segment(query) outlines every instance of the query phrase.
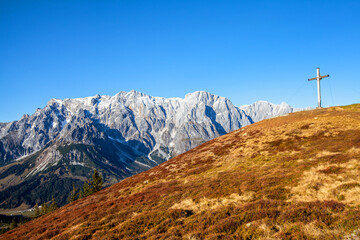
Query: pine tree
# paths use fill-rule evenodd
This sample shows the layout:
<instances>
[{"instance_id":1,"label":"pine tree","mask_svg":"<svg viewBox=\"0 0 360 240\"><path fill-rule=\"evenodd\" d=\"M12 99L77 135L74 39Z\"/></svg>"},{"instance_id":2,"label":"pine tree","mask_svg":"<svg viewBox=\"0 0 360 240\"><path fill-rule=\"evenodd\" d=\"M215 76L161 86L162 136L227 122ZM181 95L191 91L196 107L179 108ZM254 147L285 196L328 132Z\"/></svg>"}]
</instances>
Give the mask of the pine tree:
<instances>
[{"instance_id":1,"label":"pine tree","mask_svg":"<svg viewBox=\"0 0 360 240\"><path fill-rule=\"evenodd\" d=\"M83 186L83 197L89 196L92 192L91 186L89 182L85 182Z\"/></svg>"},{"instance_id":2,"label":"pine tree","mask_svg":"<svg viewBox=\"0 0 360 240\"><path fill-rule=\"evenodd\" d=\"M92 176L92 181L90 183L92 187L91 192L92 193L94 193L101 190L104 182L103 181L102 177L96 169L94 169L94 172Z\"/></svg>"},{"instance_id":3,"label":"pine tree","mask_svg":"<svg viewBox=\"0 0 360 240\"><path fill-rule=\"evenodd\" d=\"M39 206L38 205L37 203L34 207L34 217L36 218L40 216L41 215Z\"/></svg>"},{"instance_id":4,"label":"pine tree","mask_svg":"<svg viewBox=\"0 0 360 240\"><path fill-rule=\"evenodd\" d=\"M81 189L80 187L78 195L77 193L76 195L77 190L73 184L73 191L71 192L69 197L68 200L70 202L77 200L90 195L102 189L103 183L104 183L102 177L96 169L94 169L94 172L92 176L92 180L90 181L84 182L83 188Z\"/></svg>"},{"instance_id":5,"label":"pine tree","mask_svg":"<svg viewBox=\"0 0 360 240\"><path fill-rule=\"evenodd\" d=\"M49 208L49 212L51 212L59 208L59 207L54 197L55 196L52 196L52 200L50 205Z\"/></svg>"},{"instance_id":6,"label":"pine tree","mask_svg":"<svg viewBox=\"0 0 360 240\"><path fill-rule=\"evenodd\" d=\"M84 193L82 189L79 189L78 199L80 199L84 197Z\"/></svg>"},{"instance_id":7,"label":"pine tree","mask_svg":"<svg viewBox=\"0 0 360 240\"><path fill-rule=\"evenodd\" d=\"M70 203L77 200L78 198L77 190L74 184L73 185L73 189L71 193L70 194L69 199L68 197L68 202Z\"/></svg>"},{"instance_id":8,"label":"pine tree","mask_svg":"<svg viewBox=\"0 0 360 240\"><path fill-rule=\"evenodd\" d=\"M40 216L41 214L41 216L47 214L49 212L48 208L48 204L47 203L43 203L41 206Z\"/></svg>"},{"instance_id":9,"label":"pine tree","mask_svg":"<svg viewBox=\"0 0 360 240\"><path fill-rule=\"evenodd\" d=\"M16 228L18 225L15 219L14 218L10 224L9 228L11 229L9 230Z\"/></svg>"}]
</instances>

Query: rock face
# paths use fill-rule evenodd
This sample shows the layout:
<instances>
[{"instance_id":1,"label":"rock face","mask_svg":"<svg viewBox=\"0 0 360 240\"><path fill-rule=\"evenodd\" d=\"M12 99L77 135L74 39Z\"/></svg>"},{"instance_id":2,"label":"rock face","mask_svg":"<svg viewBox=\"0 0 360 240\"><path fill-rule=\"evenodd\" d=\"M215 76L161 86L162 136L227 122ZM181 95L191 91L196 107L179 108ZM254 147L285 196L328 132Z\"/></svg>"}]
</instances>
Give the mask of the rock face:
<instances>
[{"instance_id":1,"label":"rock face","mask_svg":"<svg viewBox=\"0 0 360 240\"><path fill-rule=\"evenodd\" d=\"M274 104L264 101L258 101L254 103L255 104L241 106L240 109L244 111L246 115L250 117L250 118L253 122L257 122L266 119L292 112L295 110L286 103L284 102L278 105Z\"/></svg>"},{"instance_id":2,"label":"rock face","mask_svg":"<svg viewBox=\"0 0 360 240\"><path fill-rule=\"evenodd\" d=\"M188 94L183 98L168 98L154 97L135 91L120 92L114 96L98 96L64 100L54 99L50 100L45 108L39 109L32 115L24 115L20 120L8 123L0 123L0 166L3 166L0 173L0 201L0 207L18 206L20 202L12 203L1 198L7 199L10 193L4 194L10 186L14 188L25 181L36 178L42 183L48 181L38 177L49 178L76 179L79 184L87 178L93 167L99 169L108 184L114 183L124 178L151 168L177 155L185 152L209 140L260 120L292 112L292 108L285 103L277 105L262 101L247 106L239 107L234 106L229 99L201 91ZM35 201L26 204L33 205Z\"/></svg>"}]
</instances>

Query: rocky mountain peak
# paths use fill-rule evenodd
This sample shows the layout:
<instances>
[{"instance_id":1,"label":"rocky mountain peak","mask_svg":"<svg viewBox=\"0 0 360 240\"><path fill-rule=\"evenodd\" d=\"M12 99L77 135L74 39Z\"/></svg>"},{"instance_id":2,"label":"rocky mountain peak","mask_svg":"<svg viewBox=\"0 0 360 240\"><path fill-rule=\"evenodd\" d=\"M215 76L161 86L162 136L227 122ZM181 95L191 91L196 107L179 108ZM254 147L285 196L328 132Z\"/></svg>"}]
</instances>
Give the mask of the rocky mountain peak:
<instances>
[{"instance_id":1,"label":"rocky mountain peak","mask_svg":"<svg viewBox=\"0 0 360 240\"><path fill-rule=\"evenodd\" d=\"M131 89L131 92L120 92L114 96L102 96L98 95L90 97L69 99L51 99L43 109L38 110L31 116L25 115L18 121L6 124L1 130L1 139L3 150L6 154L1 155L1 160L7 162L40 149L59 136L70 136L65 133L74 126L78 126L82 119L87 119L98 127L100 131L104 131L111 135L115 131L119 133L123 139L135 139L145 145L147 150L142 154L147 155L161 147L174 146L169 151L176 155L188 150L196 145L191 139L202 139L198 142L203 142L257 121L293 111L291 107L285 103L277 105L263 101L259 101L251 105L236 107L228 99L203 91L198 91L188 94L183 98L171 98L153 97ZM9 137L16 138L14 151L6 147ZM64 129L67 124L71 125Z\"/></svg>"},{"instance_id":2,"label":"rocky mountain peak","mask_svg":"<svg viewBox=\"0 0 360 240\"><path fill-rule=\"evenodd\" d=\"M260 120L292 112L292 108L286 104L277 105L262 101L242 107L236 107L228 99L202 91L187 94L184 98L171 98L153 97L143 93L133 90L129 92L120 92L114 96L98 95L83 98L65 99L51 99L45 107L37 110L33 115L25 115L18 121L7 123L0 123L0 166L7 167L9 163L17 163L16 167L10 168L2 173L3 177L13 176L16 181L7 181L7 184L0 186L0 191L18 182L26 181L30 178L34 178L41 182L54 181L50 176L55 172L62 178L71 176L75 179L83 179L92 168L98 168L105 176L105 181L110 184L132 175L149 169L171 158L187 151L205 142ZM27 193L31 195L32 190L26 189ZM28 202L30 207L35 202Z\"/></svg>"}]
</instances>

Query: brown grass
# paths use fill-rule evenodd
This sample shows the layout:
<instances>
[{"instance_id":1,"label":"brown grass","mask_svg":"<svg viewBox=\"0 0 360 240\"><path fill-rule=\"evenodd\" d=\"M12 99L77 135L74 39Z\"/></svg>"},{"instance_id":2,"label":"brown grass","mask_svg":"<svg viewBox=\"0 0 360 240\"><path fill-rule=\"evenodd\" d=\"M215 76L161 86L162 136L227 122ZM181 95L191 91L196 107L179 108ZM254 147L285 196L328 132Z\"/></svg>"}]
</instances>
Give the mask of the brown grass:
<instances>
[{"instance_id":1,"label":"brown grass","mask_svg":"<svg viewBox=\"0 0 360 240\"><path fill-rule=\"evenodd\" d=\"M150 170L132 177L88 197L70 204L50 214L30 222L1 236L1 239L191 239L339 239L360 229L360 138L360 105L348 106L299 112L286 116L262 121L205 143Z\"/></svg>"}]
</instances>

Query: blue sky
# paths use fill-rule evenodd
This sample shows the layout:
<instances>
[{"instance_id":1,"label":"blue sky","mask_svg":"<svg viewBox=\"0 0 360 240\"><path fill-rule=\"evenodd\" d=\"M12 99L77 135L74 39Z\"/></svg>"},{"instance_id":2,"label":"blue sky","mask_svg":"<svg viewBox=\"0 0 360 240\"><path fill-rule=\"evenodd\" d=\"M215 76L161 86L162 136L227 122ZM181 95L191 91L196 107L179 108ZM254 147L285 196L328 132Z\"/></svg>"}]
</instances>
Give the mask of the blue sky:
<instances>
[{"instance_id":1,"label":"blue sky","mask_svg":"<svg viewBox=\"0 0 360 240\"><path fill-rule=\"evenodd\" d=\"M255 0L241 1L151 0L144 1L132 0L125 1L91 0L86 1L68 0L49 1L33 0L0 0L0 122L18 120L24 113L31 114L38 108L44 107L51 98L71 98L97 95L113 95L120 91L137 90L153 96L170 97L184 97L185 93L203 90L228 98L237 106L252 103L257 100L265 100L275 103L287 102L294 107L316 107L316 81L308 82L306 78L315 77L317 67L321 67L321 74L330 74L330 78L322 80L323 106L342 105L360 102L360 1L316 1L259 1Z\"/></svg>"}]
</instances>

